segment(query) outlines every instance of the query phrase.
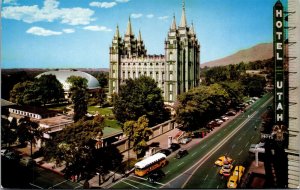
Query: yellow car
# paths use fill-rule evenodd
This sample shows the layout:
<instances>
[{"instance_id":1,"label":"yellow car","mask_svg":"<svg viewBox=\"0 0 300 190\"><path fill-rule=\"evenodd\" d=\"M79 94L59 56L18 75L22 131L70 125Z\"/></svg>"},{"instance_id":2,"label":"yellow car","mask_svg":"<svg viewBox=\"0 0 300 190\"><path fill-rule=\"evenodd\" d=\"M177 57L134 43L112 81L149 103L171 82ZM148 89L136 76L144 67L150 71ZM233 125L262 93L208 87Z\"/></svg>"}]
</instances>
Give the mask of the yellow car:
<instances>
[{"instance_id":1,"label":"yellow car","mask_svg":"<svg viewBox=\"0 0 300 190\"><path fill-rule=\"evenodd\" d=\"M233 176L237 176L238 177L238 181L239 181L244 173L245 169L246 168L240 165L237 165L237 167L236 165L233 173Z\"/></svg>"},{"instance_id":2,"label":"yellow car","mask_svg":"<svg viewBox=\"0 0 300 190\"><path fill-rule=\"evenodd\" d=\"M233 175L231 176L230 177L227 184L227 188L235 188L233 189L237 188L237 186L238 176Z\"/></svg>"},{"instance_id":3,"label":"yellow car","mask_svg":"<svg viewBox=\"0 0 300 190\"><path fill-rule=\"evenodd\" d=\"M231 172L232 167L233 168L232 164L228 163L230 162L225 161L222 167L219 172L220 174L226 177L229 177Z\"/></svg>"},{"instance_id":4,"label":"yellow car","mask_svg":"<svg viewBox=\"0 0 300 190\"><path fill-rule=\"evenodd\" d=\"M219 157L217 161L215 161L215 164L219 166L223 166L224 165L224 161L226 161L230 163L232 163L233 159L232 161L232 158L229 157L224 155L224 156Z\"/></svg>"}]
</instances>

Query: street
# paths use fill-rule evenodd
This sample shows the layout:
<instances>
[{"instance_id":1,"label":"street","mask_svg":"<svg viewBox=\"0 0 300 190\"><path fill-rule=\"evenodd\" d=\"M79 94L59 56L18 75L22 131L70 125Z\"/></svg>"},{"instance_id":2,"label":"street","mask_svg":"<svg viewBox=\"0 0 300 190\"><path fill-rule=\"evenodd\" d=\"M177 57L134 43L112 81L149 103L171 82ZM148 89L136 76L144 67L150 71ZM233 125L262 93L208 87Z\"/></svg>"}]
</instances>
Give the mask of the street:
<instances>
[{"instance_id":1,"label":"street","mask_svg":"<svg viewBox=\"0 0 300 190\"><path fill-rule=\"evenodd\" d=\"M132 175L119 181L110 188L226 188L227 179L219 175L220 167L215 166L214 163L219 157L225 154L234 159L234 164L241 164L246 166L250 161L248 151L250 144L258 142L260 138L259 136L259 128L261 121L261 116L263 113L271 103L272 98L271 94L268 94L258 100L248 108L246 112L241 114L220 129L215 133L203 139L199 144L192 147L188 150L190 154L180 159L176 159L172 153L168 158L169 164L162 169L167 176L158 183L151 184L146 181L146 178L137 177Z\"/></svg>"},{"instance_id":2,"label":"street","mask_svg":"<svg viewBox=\"0 0 300 190\"><path fill-rule=\"evenodd\" d=\"M31 167L26 167L22 166L15 161L7 159L1 156L1 173L6 175L2 175L1 179L1 183L3 188L32 189L46 189L50 188L57 189L78 189L78 188L82 189L82 184L73 182L67 180L62 176L46 169L37 166Z\"/></svg>"}]
</instances>

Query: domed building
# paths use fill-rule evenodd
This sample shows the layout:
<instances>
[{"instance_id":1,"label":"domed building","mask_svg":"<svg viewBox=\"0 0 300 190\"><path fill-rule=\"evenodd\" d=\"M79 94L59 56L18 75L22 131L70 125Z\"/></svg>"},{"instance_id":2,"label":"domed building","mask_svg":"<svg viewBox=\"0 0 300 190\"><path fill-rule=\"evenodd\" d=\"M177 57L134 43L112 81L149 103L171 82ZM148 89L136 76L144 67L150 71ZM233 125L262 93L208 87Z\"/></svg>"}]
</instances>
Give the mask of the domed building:
<instances>
[{"instance_id":1,"label":"domed building","mask_svg":"<svg viewBox=\"0 0 300 190\"><path fill-rule=\"evenodd\" d=\"M98 80L96 78L89 74L81 71L73 70L52 70L54 71L49 71L39 74L39 75L35 77L38 78L43 75L51 75L49 74L55 75L57 79L62 85L65 93L65 97L68 98L70 97L70 91L69 93L70 88L70 84L67 82L67 78L71 76L77 76L88 79L86 80L89 82L87 83L88 87L87 87L90 94L92 94L97 91L100 87Z\"/></svg>"}]
</instances>

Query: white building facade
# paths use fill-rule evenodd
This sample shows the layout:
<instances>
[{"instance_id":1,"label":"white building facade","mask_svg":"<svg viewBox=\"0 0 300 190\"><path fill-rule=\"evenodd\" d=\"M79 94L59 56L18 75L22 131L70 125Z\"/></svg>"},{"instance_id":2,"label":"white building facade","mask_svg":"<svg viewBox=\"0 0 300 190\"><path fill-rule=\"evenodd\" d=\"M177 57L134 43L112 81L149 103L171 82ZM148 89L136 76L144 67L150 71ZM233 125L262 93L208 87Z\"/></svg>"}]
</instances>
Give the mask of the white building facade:
<instances>
[{"instance_id":1,"label":"white building facade","mask_svg":"<svg viewBox=\"0 0 300 190\"><path fill-rule=\"evenodd\" d=\"M124 84L126 79L133 78L137 78L143 75L153 78L157 83L159 88L161 88L163 97L165 102L174 102L178 95L189 90L199 85L200 81L200 46L194 30L193 24L189 27L187 24L184 5L183 5L180 25L176 27L175 15L174 17L165 42L165 55L148 55L140 31L136 40L132 30L130 17L129 19L126 32L123 39L120 35L118 26L117 26L115 35L114 35L110 49L110 61L109 84L109 94L118 93L120 85Z\"/></svg>"}]
</instances>

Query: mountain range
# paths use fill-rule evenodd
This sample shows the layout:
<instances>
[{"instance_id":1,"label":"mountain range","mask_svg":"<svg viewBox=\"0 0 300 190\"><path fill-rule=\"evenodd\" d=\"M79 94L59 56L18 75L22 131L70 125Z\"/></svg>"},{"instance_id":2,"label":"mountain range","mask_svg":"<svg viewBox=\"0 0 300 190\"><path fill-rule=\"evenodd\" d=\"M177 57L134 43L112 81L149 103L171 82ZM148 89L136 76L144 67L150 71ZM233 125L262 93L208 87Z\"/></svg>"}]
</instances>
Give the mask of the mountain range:
<instances>
[{"instance_id":1,"label":"mountain range","mask_svg":"<svg viewBox=\"0 0 300 190\"><path fill-rule=\"evenodd\" d=\"M206 67L223 66L231 64L237 64L243 61L244 63L260 60L265 60L273 57L273 44L271 43L262 43L249 48L241 50L233 54L223 58L207 62L200 64L201 69L202 68Z\"/></svg>"}]
</instances>

